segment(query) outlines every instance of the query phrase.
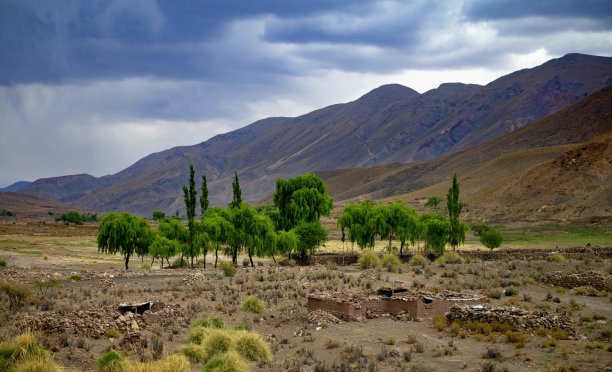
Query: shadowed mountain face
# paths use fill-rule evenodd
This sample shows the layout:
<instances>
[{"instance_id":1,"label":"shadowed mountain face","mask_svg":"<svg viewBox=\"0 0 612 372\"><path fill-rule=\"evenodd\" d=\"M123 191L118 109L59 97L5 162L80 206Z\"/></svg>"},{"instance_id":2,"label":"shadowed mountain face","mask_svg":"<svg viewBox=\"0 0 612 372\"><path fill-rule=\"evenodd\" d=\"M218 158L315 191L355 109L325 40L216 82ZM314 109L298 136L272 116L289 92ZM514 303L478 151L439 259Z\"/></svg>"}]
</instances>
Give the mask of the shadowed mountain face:
<instances>
[{"instance_id":1,"label":"shadowed mountain face","mask_svg":"<svg viewBox=\"0 0 612 372\"><path fill-rule=\"evenodd\" d=\"M391 164L372 167L318 172L319 176L327 183L329 192L337 201L355 198L388 199L399 199L410 202L421 200L433 195L445 196L454 172L460 175L462 198L469 206L464 217L474 220L491 220L501 223L524 221L567 220L612 221L612 105L612 84L578 102L537 122L486 143L461 151L416 164Z\"/></svg>"},{"instance_id":2,"label":"shadowed mountain face","mask_svg":"<svg viewBox=\"0 0 612 372\"><path fill-rule=\"evenodd\" d=\"M466 149L509 133L559 110L612 82L612 58L571 54L531 69L521 70L496 80L485 86L458 84L446 84L422 94L401 85L388 85L377 88L353 102L334 105L294 118L268 118L194 146L177 147L147 156L128 168L114 175L99 178L83 175L38 180L19 191L69 203L85 210L123 210L146 215L157 209L171 213L184 210L181 186L188 181L188 165L193 163L198 179L203 173L208 177L211 204L224 205L231 200L231 179L235 169L239 175L244 197L252 202L273 192L275 180L313 171L373 166L379 164L412 162L432 159L450 152ZM347 189L355 185L343 185Z\"/></svg>"}]
</instances>

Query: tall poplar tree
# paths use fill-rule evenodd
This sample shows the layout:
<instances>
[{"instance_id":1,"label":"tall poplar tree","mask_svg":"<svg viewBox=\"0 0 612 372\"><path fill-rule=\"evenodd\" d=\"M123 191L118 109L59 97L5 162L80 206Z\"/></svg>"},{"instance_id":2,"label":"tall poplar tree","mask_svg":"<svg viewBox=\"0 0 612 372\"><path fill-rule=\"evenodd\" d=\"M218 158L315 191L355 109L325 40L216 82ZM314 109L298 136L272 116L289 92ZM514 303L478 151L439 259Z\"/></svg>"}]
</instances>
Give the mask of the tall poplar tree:
<instances>
[{"instance_id":1,"label":"tall poplar tree","mask_svg":"<svg viewBox=\"0 0 612 372\"><path fill-rule=\"evenodd\" d=\"M208 196L207 179L205 175L203 175L202 178L201 193L200 198L201 214L201 218L204 219L204 217L208 208L209 204Z\"/></svg>"},{"instance_id":2,"label":"tall poplar tree","mask_svg":"<svg viewBox=\"0 0 612 372\"><path fill-rule=\"evenodd\" d=\"M233 192L233 197L232 201L229 206L231 207L229 208L235 208L240 206L242 202L242 197L239 180L238 177L236 170L235 172L235 178L232 184Z\"/></svg>"},{"instance_id":3,"label":"tall poplar tree","mask_svg":"<svg viewBox=\"0 0 612 372\"><path fill-rule=\"evenodd\" d=\"M447 195L447 207L449 215L450 227L448 238L448 242L453 248L454 251L457 246L465 241L465 233L467 229L466 225L458 218L463 208L463 204L459 199L459 186L456 173L454 174L451 187L449 189Z\"/></svg>"},{"instance_id":4,"label":"tall poplar tree","mask_svg":"<svg viewBox=\"0 0 612 372\"><path fill-rule=\"evenodd\" d=\"M189 170L190 174L189 179L189 187L183 185L184 200L186 208L186 212L188 221L188 227L189 233L187 254L191 259L191 267L194 268L194 258L196 255L194 243L196 232L194 218L195 218L196 204L196 200L197 192L195 184L195 173L193 165L189 165Z\"/></svg>"}]
</instances>

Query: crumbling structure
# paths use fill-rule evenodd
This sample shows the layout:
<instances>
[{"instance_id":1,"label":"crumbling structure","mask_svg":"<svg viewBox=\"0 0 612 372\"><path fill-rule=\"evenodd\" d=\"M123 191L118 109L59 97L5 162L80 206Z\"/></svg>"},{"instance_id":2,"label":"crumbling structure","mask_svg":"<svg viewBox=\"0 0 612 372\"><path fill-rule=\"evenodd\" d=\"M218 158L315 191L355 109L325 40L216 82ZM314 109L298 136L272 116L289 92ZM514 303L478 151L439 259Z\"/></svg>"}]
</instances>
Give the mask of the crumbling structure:
<instances>
[{"instance_id":1,"label":"crumbling structure","mask_svg":"<svg viewBox=\"0 0 612 372\"><path fill-rule=\"evenodd\" d=\"M365 294L349 294L338 292L332 292L309 296L307 304L309 312L320 310L327 312L345 321L356 320L371 317L375 314L387 314L391 315L406 314L413 318L431 318L437 315L443 315L454 305L473 305L482 303L482 297L475 295L466 295L449 291L443 291L436 293L421 291L413 292L400 288L396 289L382 288L377 293Z\"/></svg>"}]
</instances>

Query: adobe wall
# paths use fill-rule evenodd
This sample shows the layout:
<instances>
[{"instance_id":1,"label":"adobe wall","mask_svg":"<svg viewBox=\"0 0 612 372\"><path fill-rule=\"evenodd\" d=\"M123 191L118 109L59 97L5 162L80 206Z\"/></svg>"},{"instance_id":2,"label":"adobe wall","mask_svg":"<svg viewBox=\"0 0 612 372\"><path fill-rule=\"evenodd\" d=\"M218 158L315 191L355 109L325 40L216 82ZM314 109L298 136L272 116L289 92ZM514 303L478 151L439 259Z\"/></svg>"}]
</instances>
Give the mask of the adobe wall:
<instances>
[{"instance_id":1,"label":"adobe wall","mask_svg":"<svg viewBox=\"0 0 612 372\"><path fill-rule=\"evenodd\" d=\"M308 297L307 308L309 312L316 310L322 310L330 313L339 318L347 321L353 319L355 315L355 310L352 303L348 302L343 302L331 299L323 299L311 297Z\"/></svg>"}]
</instances>

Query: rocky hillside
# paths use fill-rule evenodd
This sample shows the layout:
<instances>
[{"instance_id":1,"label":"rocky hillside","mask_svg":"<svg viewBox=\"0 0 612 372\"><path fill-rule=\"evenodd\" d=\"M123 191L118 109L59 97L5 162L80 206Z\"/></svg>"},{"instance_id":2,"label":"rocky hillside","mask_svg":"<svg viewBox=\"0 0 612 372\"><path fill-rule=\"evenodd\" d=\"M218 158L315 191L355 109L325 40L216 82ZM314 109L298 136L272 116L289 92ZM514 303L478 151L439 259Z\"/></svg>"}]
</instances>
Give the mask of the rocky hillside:
<instances>
[{"instance_id":1,"label":"rocky hillside","mask_svg":"<svg viewBox=\"0 0 612 372\"><path fill-rule=\"evenodd\" d=\"M399 85L382 86L352 102L330 106L296 118L268 118L194 146L178 147L150 155L117 174L97 179L85 175L39 180L19 191L69 203L85 210L125 210L141 214L149 214L157 208L170 213L184 209L180 186L186 183L188 164L193 162L198 175L206 174L209 180L211 203L219 205L227 204L231 196L231 178L235 169L239 173L244 197L253 202L272 192L276 178L288 177L310 171L361 167L382 164L422 161L471 147L499 137L555 112L612 82L612 58L571 54L531 69L521 70L496 80L485 86L458 84L445 84L423 94ZM395 189L400 185L389 179L387 186ZM417 168L426 173L428 166ZM484 152L481 157L490 158Z\"/></svg>"}]
</instances>

